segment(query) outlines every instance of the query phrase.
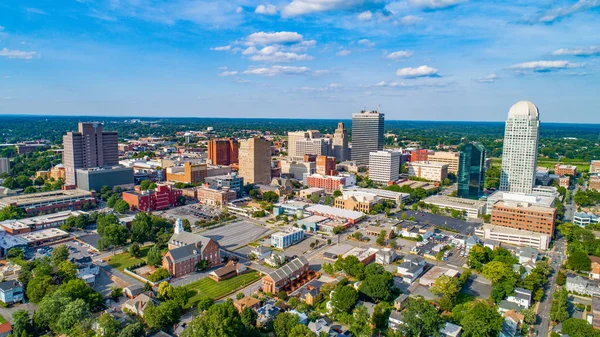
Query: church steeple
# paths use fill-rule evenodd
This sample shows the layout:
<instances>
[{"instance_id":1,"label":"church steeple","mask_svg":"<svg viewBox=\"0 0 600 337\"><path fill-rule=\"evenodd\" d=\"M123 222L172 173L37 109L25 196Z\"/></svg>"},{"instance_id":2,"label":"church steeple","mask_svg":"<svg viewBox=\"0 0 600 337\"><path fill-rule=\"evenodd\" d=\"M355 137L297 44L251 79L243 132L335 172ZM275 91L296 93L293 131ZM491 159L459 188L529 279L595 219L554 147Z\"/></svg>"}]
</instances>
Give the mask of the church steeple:
<instances>
[{"instance_id":1,"label":"church steeple","mask_svg":"<svg viewBox=\"0 0 600 337\"><path fill-rule=\"evenodd\" d=\"M181 218L177 218L177 219L174 226L174 233L177 234L181 233L185 231L183 225L182 220Z\"/></svg>"}]
</instances>

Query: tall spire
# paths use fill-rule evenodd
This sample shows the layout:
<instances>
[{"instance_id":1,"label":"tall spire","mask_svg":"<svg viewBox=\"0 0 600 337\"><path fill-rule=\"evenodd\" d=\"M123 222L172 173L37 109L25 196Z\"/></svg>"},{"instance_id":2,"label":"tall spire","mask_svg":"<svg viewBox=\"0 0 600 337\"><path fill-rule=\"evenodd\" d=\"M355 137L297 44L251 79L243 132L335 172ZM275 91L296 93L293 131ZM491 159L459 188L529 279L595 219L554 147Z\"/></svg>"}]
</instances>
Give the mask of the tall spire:
<instances>
[{"instance_id":1,"label":"tall spire","mask_svg":"<svg viewBox=\"0 0 600 337\"><path fill-rule=\"evenodd\" d=\"M175 223L174 229L174 233L177 234L181 233L185 231L183 225L182 219L178 217Z\"/></svg>"}]
</instances>

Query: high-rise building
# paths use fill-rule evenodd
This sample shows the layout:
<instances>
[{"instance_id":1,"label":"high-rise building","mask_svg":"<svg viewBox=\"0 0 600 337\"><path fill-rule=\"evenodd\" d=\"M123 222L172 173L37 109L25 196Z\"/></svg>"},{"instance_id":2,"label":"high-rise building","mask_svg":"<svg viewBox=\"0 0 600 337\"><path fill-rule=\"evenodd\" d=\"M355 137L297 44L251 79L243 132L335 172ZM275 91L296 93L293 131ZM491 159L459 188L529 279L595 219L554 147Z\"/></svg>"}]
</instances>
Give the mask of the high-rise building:
<instances>
[{"instance_id":1,"label":"high-rise building","mask_svg":"<svg viewBox=\"0 0 600 337\"><path fill-rule=\"evenodd\" d=\"M460 156L458 172L458 188L457 192L459 197L464 198L477 199L483 193L485 176L485 163L486 151L482 144L478 143L468 143L460 153Z\"/></svg>"},{"instance_id":2,"label":"high-rise building","mask_svg":"<svg viewBox=\"0 0 600 337\"><path fill-rule=\"evenodd\" d=\"M538 108L532 103L528 101L520 101L512 106L509 111L508 118L506 122L502 158L502 164L500 180L500 190L515 193L531 194L535 183L535 174L537 165L539 130L540 125Z\"/></svg>"},{"instance_id":3,"label":"high-rise building","mask_svg":"<svg viewBox=\"0 0 600 337\"><path fill-rule=\"evenodd\" d=\"M316 157L316 172L317 174L326 175L335 175L336 171L336 161L335 157L330 157L323 155L321 155Z\"/></svg>"},{"instance_id":4,"label":"high-rise building","mask_svg":"<svg viewBox=\"0 0 600 337\"><path fill-rule=\"evenodd\" d=\"M305 154L314 155L330 155L332 151L331 139L327 138L323 138L318 130L308 130L304 131L288 132L288 156L294 159L301 159Z\"/></svg>"},{"instance_id":5,"label":"high-rise building","mask_svg":"<svg viewBox=\"0 0 600 337\"><path fill-rule=\"evenodd\" d=\"M399 178L400 162L401 152L395 151L378 151L374 152L371 152L369 158L369 178L373 181L380 183L386 183L394 181Z\"/></svg>"},{"instance_id":6,"label":"high-rise building","mask_svg":"<svg viewBox=\"0 0 600 337\"><path fill-rule=\"evenodd\" d=\"M243 178L245 183L250 184L254 184L258 183L267 184L271 181L271 155L270 142L262 137L256 137L240 141L239 152L239 175Z\"/></svg>"},{"instance_id":7,"label":"high-rise building","mask_svg":"<svg viewBox=\"0 0 600 337\"><path fill-rule=\"evenodd\" d=\"M68 132L63 138L63 145L64 149L63 156L63 162L65 169L66 186L76 185L77 181L76 170L80 168L89 168L114 166L118 165L118 139L117 132L109 131L102 131L102 123L79 123L78 128L78 132Z\"/></svg>"},{"instance_id":8,"label":"high-rise building","mask_svg":"<svg viewBox=\"0 0 600 337\"><path fill-rule=\"evenodd\" d=\"M459 158L460 154L457 152L451 152L437 151L432 154L428 154L426 161L439 162L448 164L448 172L458 176L459 166Z\"/></svg>"},{"instance_id":9,"label":"high-rise building","mask_svg":"<svg viewBox=\"0 0 600 337\"><path fill-rule=\"evenodd\" d=\"M0 158L0 173L9 173L10 171L10 162L9 158Z\"/></svg>"},{"instance_id":10,"label":"high-rise building","mask_svg":"<svg viewBox=\"0 0 600 337\"><path fill-rule=\"evenodd\" d=\"M238 150L239 144L235 138L230 138L226 139L213 139L208 142L208 158L213 165L229 165L238 163Z\"/></svg>"},{"instance_id":11,"label":"high-rise building","mask_svg":"<svg viewBox=\"0 0 600 337\"><path fill-rule=\"evenodd\" d=\"M343 122L339 122L334 134L333 139L333 154L337 161L340 162L350 160L349 150L348 143L348 134Z\"/></svg>"},{"instance_id":12,"label":"high-rise building","mask_svg":"<svg viewBox=\"0 0 600 337\"><path fill-rule=\"evenodd\" d=\"M384 114L377 111L363 111L353 114L352 121L352 160L363 165L368 165L370 152L375 152L383 149L384 142L384 138L383 134L384 130Z\"/></svg>"}]
</instances>

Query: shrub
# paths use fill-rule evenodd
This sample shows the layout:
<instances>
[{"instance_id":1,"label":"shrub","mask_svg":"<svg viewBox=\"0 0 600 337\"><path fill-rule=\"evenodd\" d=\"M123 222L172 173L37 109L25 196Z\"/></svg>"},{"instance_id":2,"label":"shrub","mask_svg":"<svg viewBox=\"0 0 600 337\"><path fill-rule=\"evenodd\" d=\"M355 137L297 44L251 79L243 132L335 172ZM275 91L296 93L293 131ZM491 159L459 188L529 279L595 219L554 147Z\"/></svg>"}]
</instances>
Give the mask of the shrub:
<instances>
[{"instance_id":1,"label":"shrub","mask_svg":"<svg viewBox=\"0 0 600 337\"><path fill-rule=\"evenodd\" d=\"M148 276L147 279L152 282L156 282L167 278L171 275L170 274L166 269L162 268L158 268L155 272Z\"/></svg>"}]
</instances>

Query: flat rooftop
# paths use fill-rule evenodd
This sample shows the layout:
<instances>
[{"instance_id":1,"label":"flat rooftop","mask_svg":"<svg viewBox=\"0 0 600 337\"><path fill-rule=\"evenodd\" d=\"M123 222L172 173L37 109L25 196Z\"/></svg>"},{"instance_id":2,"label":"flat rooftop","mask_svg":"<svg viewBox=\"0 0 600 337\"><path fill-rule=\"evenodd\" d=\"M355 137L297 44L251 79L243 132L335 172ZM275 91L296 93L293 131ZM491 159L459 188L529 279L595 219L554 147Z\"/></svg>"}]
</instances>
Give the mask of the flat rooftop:
<instances>
[{"instance_id":1,"label":"flat rooftop","mask_svg":"<svg viewBox=\"0 0 600 337\"><path fill-rule=\"evenodd\" d=\"M335 245L326 250L326 254L327 253L335 255L342 255L349 251L353 248L353 246L348 244L341 244L339 245Z\"/></svg>"},{"instance_id":2,"label":"flat rooftop","mask_svg":"<svg viewBox=\"0 0 600 337\"><path fill-rule=\"evenodd\" d=\"M484 207L487 202L483 201L454 197L438 195L433 195L423 200L425 203L438 204L442 204L451 207L479 208Z\"/></svg>"},{"instance_id":3,"label":"flat rooftop","mask_svg":"<svg viewBox=\"0 0 600 337\"><path fill-rule=\"evenodd\" d=\"M548 236L548 234L534 232L525 230L521 230L507 227L494 225L490 224L484 224L480 229L476 229L476 231L481 230L488 230L491 232L504 234L518 236L526 236L538 238L542 236Z\"/></svg>"},{"instance_id":4,"label":"flat rooftop","mask_svg":"<svg viewBox=\"0 0 600 337\"><path fill-rule=\"evenodd\" d=\"M52 240L68 236L69 234L62 230L55 228L51 228L49 229L45 229L38 231L28 233L19 235L22 239L26 240L30 244L39 242L40 241Z\"/></svg>"},{"instance_id":5,"label":"flat rooftop","mask_svg":"<svg viewBox=\"0 0 600 337\"><path fill-rule=\"evenodd\" d=\"M332 216L350 219L358 220L364 217L364 214L361 212L342 209L324 205L314 205L306 208L306 211L313 212L321 214L326 214Z\"/></svg>"},{"instance_id":6,"label":"flat rooftop","mask_svg":"<svg viewBox=\"0 0 600 337\"><path fill-rule=\"evenodd\" d=\"M346 191L351 190L353 191L369 193L374 194L382 198L389 199L394 199L394 200L398 199L402 200L410 197L410 194L406 193L390 191L390 190L381 189L367 188L353 187L349 187L344 189Z\"/></svg>"},{"instance_id":7,"label":"flat rooftop","mask_svg":"<svg viewBox=\"0 0 600 337\"><path fill-rule=\"evenodd\" d=\"M503 201L526 202L538 206L548 207L552 207L554 202L554 197L550 196L544 196L533 194L528 195L524 194L511 193L502 191L497 191L490 195L487 199L489 203L493 203L497 201Z\"/></svg>"},{"instance_id":8,"label":"flat rooftop","mask_svg":"<svg viewBox=\"0 0 600 337\"><path fill-rule=\"evenodd\" d=\"M90 197L91 193L87 191L76 189L71 190L61 190L45 192L26 194L14 196L11 196L0 199L0 206L4 206L12 204L23 205L39 203L50 202L54 202L58 201L62 199L81 198Z\"/></svg>"},{"instance_id":9,"label":"flat rooftop","mask_svg":"<svg viewBox=\"0 0 600 337\"><path fill-rule=\"evenodd\" d=\"M543 213L555 213L555 209L552 207L541 206L534 204L530 204L525 202L509 201L499 201L495 203L494 202L493 207L497 206L501 206L505 207L525 210L529 211L533 211Z\"/></svg>"}]
</instances>

